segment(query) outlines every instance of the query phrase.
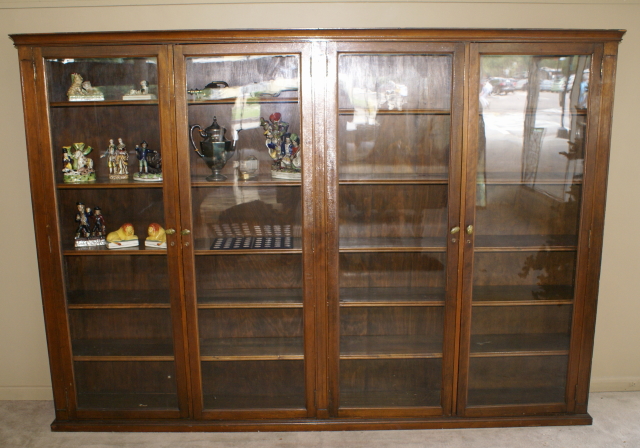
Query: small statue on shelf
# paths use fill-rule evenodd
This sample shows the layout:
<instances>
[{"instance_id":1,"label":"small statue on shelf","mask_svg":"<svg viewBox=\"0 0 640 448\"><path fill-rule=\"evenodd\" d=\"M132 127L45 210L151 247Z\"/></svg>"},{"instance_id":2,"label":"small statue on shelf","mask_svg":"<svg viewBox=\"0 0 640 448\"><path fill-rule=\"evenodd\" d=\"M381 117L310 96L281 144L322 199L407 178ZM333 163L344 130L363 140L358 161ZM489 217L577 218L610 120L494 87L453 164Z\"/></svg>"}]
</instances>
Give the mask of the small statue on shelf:
<instances>
[{"instance_id":1,"label":"small statue on shelf","mask_svg":"<svg viewBox=\"0 0 640 448\"><path fill-rule=\"evenodd\" d=\"M129 223L125 223L117 230L108 234L106 238L107 244L107 248L112 249L131 247L134 247L139 245L138 237L135 235L133 225Z\"/></svg>"},{"instance_id":2,"label":"small statue on shelf","mask_svg":"<svg viewBox=\"0 0 640 448\"><path fill-rule=\"evenodd\" d=\"M96 206L93 211L93 224L91 234L94 237L101 237L103 240L106 236L106 224L104 216L102 215L101 208ZM106 239L105 242L106 245Z\"/></svg>"},{"instance_id":3,"label":"small statue on shelf","mask_svg":"<svg viewBox=\"0 0 640 448\"><path fill-rule=\"evenodd\" d=\"M115 148L115 156L113 164L113 174L110 174L109 179L128 179L128 162L129 156L127 151L126 146L123 142L122 138L118 138L118 143ZM109 151L111 150L111 143L109 149Z\"/></svg>"},{"instance_id":4,"label":"small statue on shelf","mask_svg":"<svg viewBox=\"0 0 640 448\"><path fill-rule=\"evenodd\" d=\"M108 148L103 155L100 156L100 158L106 157L107 159L110 177L111 179L116 172L116 146L112 138L111 140L110 138Z\"/></svg>"},{"instance_id":5,"label":"small statue on shelf","mask_svg":"<svg viewBox=\"0 0 640 448\"><path fill-rule=\"evenodd\" d=\"M151 223L148 228L148 236L145 241L145 246L155 248L167 248L166 239L166 235L165 231L163 227L156 223Z\"/></svg>"},{"instance_id":6,"label":"small statue on shelf","mask_svg":"<svg viewBox=\"0 0 640 448\"><path fill-rule=\"evenodd\" d=\"M162 181L161 161L161 157L158 151L150 149L147 142L144 141L135 147L137 158L139 162L139 172L133 174L133 181Z\"/></svg>"},{"instance_id":7,"label":"small statue on shelf","mask_svg":"<svg viewBox=\"0 0 640 448\"><path fill-rule=\"evenodd\" d=\"M88 247L101 246L106 244L105 235L105 220L101 213L100 207L95 207L94 211L89 207L85 206L83 202L77 202L76 205L77 208L75 220L78 224L75 234L74 243L75 247Z\"/></svg>"},{"instance_id":8,"label":"small statue on shelf","mask_svg":"<svg viewBox=\"0 0 640 448\"><path fill-rule=\"evenodd\" d=\"M87 146L83 143L75 143L70 146L63 147L63 181L66 183L86 182L95 181L95 172L93 168L93 162L91 158L86 157L92 150L91 146Z\"/></svg>"},{"instance_id":9,"label":"small statue on shelf","mask_svg":"<svg viewBox=\"0 0 640 448\"><path fill-rule=\"evenodd\" d=\"M132 89L122 97L123 100L152 100L157 99L156 95L149 93L149 88L148 84L146 80L142 80L140 83L141 88L138 90Z\"/></svg>"},{"instance_id":10,"label":"small statue on shelf","mask_svg":"<svg viewBox=\"0 0 640 448\"><path fill-rule=\"evenodd\" d=\"M301 179L301 158L300 141L298 135L294 133L288 133L289 124L285 122L281 121L281 114L276 112L270 115L268 122L261 117L261 127L263 127L266 139L265 143L268 149L270 157L274 160L271 170L272 178L287 179Z\"/></svg>"},{"instance_id":11,"label":"small statue on shelf","mask_svg":"<svg viewBox=\"0 0 640 448\"><path fill-rule=\"evenodd\" d=\"M71 85L68 90L67 94L69 101L104 101L104 94L98 89L92 86L90 81L85 81L79 73L71 73Z\"/></svg>"}]
</instances>

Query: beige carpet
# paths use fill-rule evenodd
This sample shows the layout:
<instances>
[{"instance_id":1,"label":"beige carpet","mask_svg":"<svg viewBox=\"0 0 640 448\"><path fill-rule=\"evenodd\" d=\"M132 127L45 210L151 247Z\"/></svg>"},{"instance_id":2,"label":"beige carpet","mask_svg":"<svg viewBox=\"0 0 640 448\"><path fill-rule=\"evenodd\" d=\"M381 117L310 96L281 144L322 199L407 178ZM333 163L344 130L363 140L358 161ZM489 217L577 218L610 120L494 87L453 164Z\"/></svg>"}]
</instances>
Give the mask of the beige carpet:
<instances>
[{"instance_id":1,"label":"beige carpet","mask_svg":"<svg viewBox=\"0 0 640 448\"><path fill-rule=\"evenodd\" d=\"M359 448L390 447L487 448L640 448L640 392L593 393L590 398L589 412L595 420L593 426L518 428L444 430L325 432L254 433L50 433L49 425L53 419L53 403L48 401L0 401L0 448L45 448L72 447L93 448L124 447L183 448L187 447L228 448L240 447L255 448L277 447L296 448L338 447Z\"/></svg>"}]
</instances>

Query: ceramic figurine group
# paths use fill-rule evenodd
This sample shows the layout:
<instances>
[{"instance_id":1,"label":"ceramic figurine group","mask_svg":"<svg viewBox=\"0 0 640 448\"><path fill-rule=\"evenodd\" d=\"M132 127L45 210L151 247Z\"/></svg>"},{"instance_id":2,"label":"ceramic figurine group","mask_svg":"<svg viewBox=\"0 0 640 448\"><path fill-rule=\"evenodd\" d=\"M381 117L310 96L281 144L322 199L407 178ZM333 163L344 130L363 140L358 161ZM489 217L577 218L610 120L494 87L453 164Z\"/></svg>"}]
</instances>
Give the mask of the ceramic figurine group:
<instances>
[{"instance_id":1,"label":"ceramic figurine group","mask_svg":"<svg viewBox=\"0 0 640 448\"><path fill-rule=\"evenodd\" d=\"M75 221L78 225L74 236L75 247L87 247L102 246L106 245L110 249L114 249L130 247L135 247L139 245L139 241L132 224L128 223L123 224L118 230L106 234L106 221L99 206L92 208L85 206L84 202L76 202L77 209L75 217ZM145 241L145 246L153 248L166 248L166 233L162 226L156 223L151 223L148 228L148 236Z\"/></svg>"},{"instance_id":2,"label":"ceramic figurine group","mask_svg":"<svg viewBox=\"0 0 640 448\"><path fill-rule=\"evenodd\" d=\"M71 76L71 85L68 90L67 94L69 101L104 101L104 94L98 89L92 86L90 81L85 81L81 75L77 73L73 73Z\"/></svg>"},{"instance_id":3,"label":"ceramic figurine group","mask_svg":"<svg viewBox=\"0 0 640 448\"><path fill-rule=\"evenodd\" d=\"M157 98L156 95L149 93L149 88L148 84L146 80L142 80L140 83L141 88L138 90L132 89L121 98L124 100L152 100Z\"/></svg>"},{"instance_id":4,"label":"ceramic figurine group","mask_svg":"<svg viewBox=\"0 0 640 448\"><path fill-rule=\"evenodd\" d=\"M125 223L117 230L108 234L106 238L107 244L107 248L111 249L115 249L139 246L139 241L137 235L135 233L133 225L129 223ZM165 249L167 247L166 242L166 233L162 226L156 223L151 223L148 228L148 236L145 241L145 247Z\"/></svg>"},{"instance_id":5,"label":"ceramic figurine group","mask_svg":"<svg viewBox=\"0 0 640 448\"><path fill-rule=\"evenodd\" d=\"M71 85L67 91L67 96L70 101L104 101L104 94L100 88L93 87L90 81L86 80L78 73L73 73L71 76ZM153 100L158 99L156 95L150 93L148 82L145 80L140 80L140 90L132 89L122 96L122 100Z\"/></svg>"},{"instance_id":6,"label":"ceramic figurine group","mask_svg":"<svg viewBox=\"0 0 640 448\"><path fill-rule=\"evenodd\" d=\"M82 247L101 246L107 244L106 237L106 223L100 208L96 206L93 210L89 207L87 207L81 202L76 202L77 209L75 219L78 226L75 233L75 247Z\"/></svg>"},{"instance_id":7,"label":"ceramic figurine group","mask_svg":"<svg viewBox=\"0 0 640 448\"><path fill-rule=\"evenodd\" d=\"M70 146L63 147L63 182L68 183L89 182L97 180L92 159L86 157L93 149L83 143L75 143ZM133 181L145 181L150 182L162 181L162 160L159 152L149 148L147 142L143 140L135 149L139 165L139 171L133 175ZM128 165L129 154L121 137L117 139L119 143L115 144L113 139L109 140L108 148L99 158L106 158L109 171L109 179L116 180L129 179L129 169Z\"/></svg>"},{"instance_id":8,"label":"ceramic figurine group","mask_svg":"<svg viewBox=\"0 0 640 448\"><path fill-rule=\"evenodd\" d=\"M301 174L302 156L298 134L288 132L289 124L281 120L281 114L276 112L271 114L268 121L261 118L260 124L264 131L266 142L270 157L274 160L271 170L272 178L293 179L301 179Z\"/></svg>"},{"instance_id":9,"label":"ceramic figurine group","mask_svg":"<svg viewBox=\"0 0 640 448\"><path fill-rule=\"evenodd\" d=\"M93 168L93 162L91 158L86 157L92 150L91 146L87 146L83 143L75 143L70 146L63 147L63 180L67 183L86 182L95 181L95 172Z\"/></svg>"}]
</instances>

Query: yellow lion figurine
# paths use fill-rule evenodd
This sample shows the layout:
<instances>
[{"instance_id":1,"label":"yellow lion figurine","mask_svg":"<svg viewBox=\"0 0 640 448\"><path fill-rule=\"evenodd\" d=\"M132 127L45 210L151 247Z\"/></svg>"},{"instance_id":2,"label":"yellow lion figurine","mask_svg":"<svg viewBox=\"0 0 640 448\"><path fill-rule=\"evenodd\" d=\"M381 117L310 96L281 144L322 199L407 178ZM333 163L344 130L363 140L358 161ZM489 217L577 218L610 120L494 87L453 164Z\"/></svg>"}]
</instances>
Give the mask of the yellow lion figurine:
<instances>
[{"instance_id":1,"label":"yellow lion figurine","mask_svg":"<svg viewBox=\"0 0 640 448\"><path fill-rule=\"evenodd\" d=\"M138 237L134 233L134 229L133 225L129 223L125 223L117 230L108 234L106 238L109 248L127 247L138 246Z\"/></svg>"},{"instance_id":2,"label":"yellow lion figurine","mask_svg":"<svg viewBox=\"0 0 640 448\"><path fill-rule=\"evenodd\" d=\"M145 242L145 246L152 247L166 247L166 233L163 227L156 223L151 223L148 228L148 236Z\"/></svg>"}]
</instances>

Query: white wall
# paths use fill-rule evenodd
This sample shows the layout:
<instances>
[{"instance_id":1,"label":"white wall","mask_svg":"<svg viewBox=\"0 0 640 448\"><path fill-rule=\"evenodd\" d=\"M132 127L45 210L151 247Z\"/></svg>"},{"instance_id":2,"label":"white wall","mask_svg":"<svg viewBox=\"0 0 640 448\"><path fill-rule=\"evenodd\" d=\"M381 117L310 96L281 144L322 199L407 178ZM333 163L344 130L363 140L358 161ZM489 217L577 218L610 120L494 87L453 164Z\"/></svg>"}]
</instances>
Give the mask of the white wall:
<instances>
[{"instance_id":1,"label":"white wall","mask_svg":"<svg viewBox=\"0 0 640 448\"><path fill-rule=\"evenodd\" d=\"M640 390L640 241L636 227L640 221L640 148L638 142L640 94L640 5L637 1L564 0L563 4L540 0L484 3L478 0L443 2L344 2L269 3L265 0L250 2L217 1L215 5L199 0L181 6L170 0L111 1L101 0L65 0L23 1L0 0L0 34L54 32L231 28L451 27L456 28L577 28L628 29L620 47L615 108L605 240L592 383L592 390ZM0 399L51 399L51 392L32 221L17 53L9 38L0 40L0 128L3 167L0 179L0 309ZM104 6L136 3L140 6Z\"/></svg>"}]
</instances>

